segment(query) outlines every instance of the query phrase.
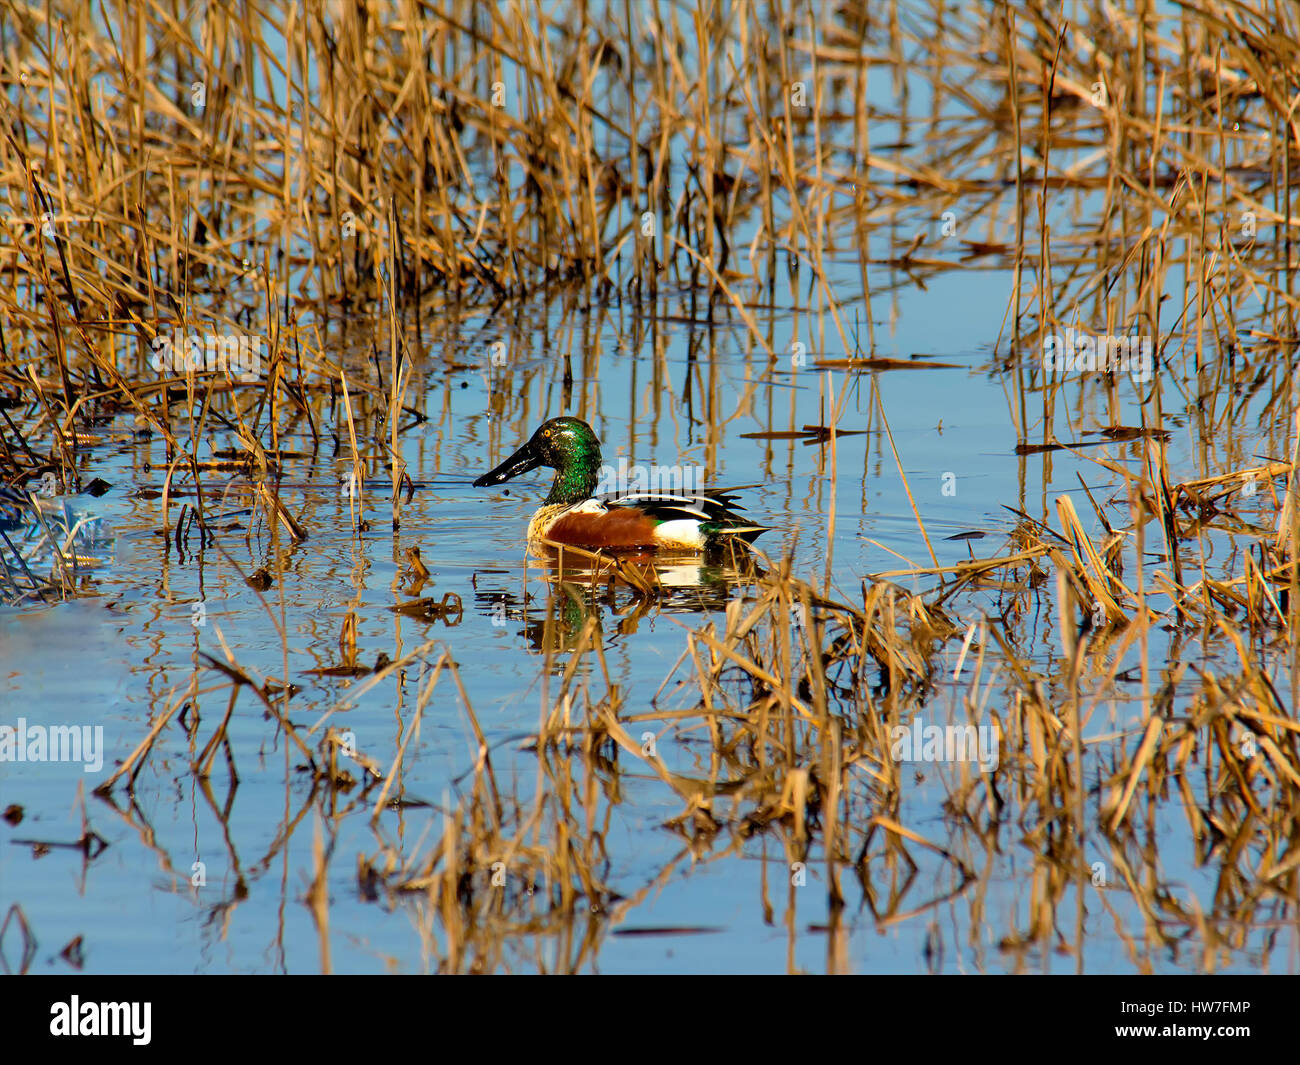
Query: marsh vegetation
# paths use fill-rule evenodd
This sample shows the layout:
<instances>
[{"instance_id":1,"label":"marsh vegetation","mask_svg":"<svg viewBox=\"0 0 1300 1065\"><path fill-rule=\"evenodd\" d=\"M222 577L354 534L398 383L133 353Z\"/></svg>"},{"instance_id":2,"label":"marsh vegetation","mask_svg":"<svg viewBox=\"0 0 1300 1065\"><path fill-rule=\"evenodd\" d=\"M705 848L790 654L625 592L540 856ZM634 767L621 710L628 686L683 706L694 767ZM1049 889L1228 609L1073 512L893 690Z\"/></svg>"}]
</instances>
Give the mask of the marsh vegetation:
<instances>
[{"instance_id":1,"label":"marsh vegetation","mask_svg":"<svg viewBox=\"0 0 1300 1065\"><path fill-rule=\"evenodd\" d=\"M0 954L9 970L74 965L100 971L613 971L1295 971L1300 964L1300 679L1300 404L1296 386L1300 14L1282 0L1096 4L605 0L571 4L398 1L267 9L231 4L9 5L0 17L0 719L104 724L112 760L98 776L51 762L0 765ZM710 559L527 554L522 533L541 493L525 482L505 496L469 487L545 419L568 412L599 428L607 457L702 468L772 529L748 552ZM997 757L969 758L927 737L992 727ZM1151 361L1097 369L1098 336Z\"/></svg>"}]
</instances>

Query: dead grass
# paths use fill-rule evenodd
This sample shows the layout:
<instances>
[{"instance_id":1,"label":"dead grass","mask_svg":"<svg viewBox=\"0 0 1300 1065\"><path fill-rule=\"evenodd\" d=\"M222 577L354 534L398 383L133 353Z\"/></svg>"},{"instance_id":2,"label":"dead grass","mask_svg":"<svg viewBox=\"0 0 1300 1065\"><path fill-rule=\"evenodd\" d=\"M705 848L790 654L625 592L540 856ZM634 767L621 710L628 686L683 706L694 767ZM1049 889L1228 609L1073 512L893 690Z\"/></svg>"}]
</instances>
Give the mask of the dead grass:
<instances>
[{"instance_id":1,"label":"dead grass","mask_svg":"<svg viewBox=\"0 0 1300 1065\"><path fill-rule=\"evenodd\" d=\"M640 340L681 293L728 327L751 370L743 395L723 397L712 352L658 391L716 430L757 418L769 460L779 445L820 447L834 472L851 387L906 490L930 564L905 563L847 592L785 560L735 565L695 602L681 657L654 698L633 698L609 677L599 619L610 608L626 627L681 601L644 559L559 558L535 644L544 652L533 783L500 777L451 653L430 643L373 669L357 666L355 631L340 638L340 666L369 687L408 669L417 677L393 756L353 750L325 710L312 728L290 718L289 650L280 681L211 657L102 791L129 788L174 714L185 719L204 792L221 753L234 783L241 758L225 731L241 700L253 700L311 776L310 797L283 823L277 853L312 809L314 871L304 892L330 969L329 866L338 819L366 810L376 839L355 870L363 898L409 905L432 968L583 970L643 902L694 864L759 857L763 916L788 928L791 968L801 911L827 921L827 969L846 970L851 903L879 928L961 911L972 930L1009 924L996 945L1012 968L1033 968L1051 951L1084 959L1085 924L1102 914L1135 970L1190 942L1206 971L1220 967L1267 923L1293 922L1300 881L1300 533L1295 262L1300 24L1284 3L1183 3L1176 18L1010 3L989 20L917 4L847 5L825 20L803 5L726 5L619 5L555 18L540 4L401 6L381 25L354 4L270 17L218 5L192 27L156 5L109 12L130 33L111 33L76 6L17 7L0 16L0 200L10 239L0 243L0 474L41 558L5 537L0 595L12 602L77 594L82 575L74 518L58 524L29 492L51 475L63 495L83 490L104 426L129 416L137 440L161 447L162 534L178 550L225 535L217 505L244 494L275 544L265 582L312 530L305 510L278 481L290 439L333 449L358 534L364 492L388 490L394 530L413 489L400 457L403 434L423 429L438 371L481 365L493 388L491 435L530 421L530 365L509 324L462 338L464 322L538 300L556 320L558 396L578 414L591 401L589 336L608 313L637 315ZM872 311L900 290L993 261L1015 278L989 371L1002 376L1020 476L1013 531L993 555L942 566L888 423L881 382L907 363L878 357ZM464 712L472 756L417 846L388 830L386 815L415 807L403 761L440 684ZM1154 384L1044 370L1044 340L1067 330L1154 338ZM607 849L611 827L645 789L675 797L677 852L629 888ZM915 768L894 755L895 732L916 719L997 728L997 764ZM152 370L153 341L172 332L264 337L262 374ZM867 108L866 76L926 77L942 103L930 117ZM824 371L822 422L804 425L774 399L803 351ZM995 855L1023 858L1024 907L1010 920L988 912ZM1159 847L1186 846L1215 885L1208 907L1171 884ZM1047 491L1060 452L1097 468L1082 497ZM915 793L942 788L943 820L917 823ZM857 259L861 290L836 291L829 262ZM1171 467L1171 440L1189 441L1195 469ZM1243 452L1247 414L1268 453ZM420 607L453 626L460 602ZM937 932L927 963L944 968L945 936ZM957 207L958 232L941 235L939 218ZM900 133L900 146L881 146L876 126Z\"/></svg>"}]
</instances>

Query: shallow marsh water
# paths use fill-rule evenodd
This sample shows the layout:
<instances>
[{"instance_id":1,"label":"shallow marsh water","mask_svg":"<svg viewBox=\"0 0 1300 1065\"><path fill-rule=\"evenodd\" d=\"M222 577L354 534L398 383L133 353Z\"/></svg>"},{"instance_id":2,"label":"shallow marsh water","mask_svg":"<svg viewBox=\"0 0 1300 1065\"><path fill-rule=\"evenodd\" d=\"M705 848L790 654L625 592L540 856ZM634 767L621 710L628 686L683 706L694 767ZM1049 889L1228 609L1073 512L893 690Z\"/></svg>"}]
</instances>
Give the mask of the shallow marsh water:
<instances>
[{"instance_id":1,"label":"shallow marsh water","mask_svg":"<svg viewBox=\"0 0 1300 1065\"><path fill-rule=\"evenodd\" d=\"M820 255L834 313L809 262L758 285L767 250L746 258L760 213L738 228L729 277L754 325L708 282L633 301L626 286L556 284L487 309L434 295L398 323L411 371L397 440L407 476L395 531L381 401L390 383L391 318L306 298L294 312L295 338L344 368L357 416L350 428L341 381L277 430L280 498L309 536L296 544L255 501L248 477L214 462L200 482L214 543L177 524L177 507L196 502L193 480L168 485L168 457L129 411L106 414L79 450L82 479L103 478L110 490L68 500L101 524L76 595L56 604L0 608L0 722L103 727L104 766L7 761L0 775L2 907L20 904L32 946L11 925L0 945L9 969L60 970L69 942L85 972L414 972L445 969L628 972L1296 971L1300 963L1293 899L1263 891L1246 907L1219 851L1194 840L1173 791L1150 797L1145 837L1129 850L1090 836L1087 877L1060 860L1050 828L1022 819L973 825L949 804L971 784L970 765L924 764L907 773L891 816L924 840L901 866L873 867L893 845L866 834L863 865L835 903L820 845L793 859L785 831L691 830L690 782L717 778L719 758L682 657L688 629L726 625L728 606L754 594L754 572L716 560L660 566L661 595L590 583L528 554L522 534L549 481L537 474L489 491L470 486L550 417L573 413L596 427L607 462L702 466L711 485L741 485L746 515L772 527L757 542L764 570L780 566L852 603L883 573L904 591L936 597L940 578L910 569L950 566L1005 550L1022 511L1057 528L1057 498L1071 496L1091 538L1106 536L1079 478L1119 528L1131 502L1120 469L1141 475L1149 438L1106 440L1104 431L1144 425L1142 381L1078 376L1045 400L1037 329L1012 345L1007 318L1016 278L1014 166L1006 164L1008 129L993 125L987 160L970 148L957 192L923 196L899 177L865 224L872 292L868 306L845 188ZM1239 378L1215 336L1169 328L1157 377L1168 465L1180 482L1291 455L1296 398L1288 380L1295 341L1245 343L1230 354L1258 368L1255 386L1206 401L1205 383ZM922 715L929 724L962 721L970 698L990 722L1019 697L981 621L999 617L1016 639L1016 667L1040 678L1059 707L1064 654L1055 584L970 583L944 605L959 635L943 640ZM1239 666L1231 639L1171 622L1139 643L1105 644L1090 668L1105 685L1083 732L1090 809L1102 803L1101 779L1141 742L1156 688L1190 714L1201 672L1229 676ZM604 885L594 893L537 879L524 858L476 872L507 900L450 931L443 898L408 884L477 798L486 760L506 811L535 825L537 848ZM941 145L961 96L923 65L870 77L873 154L957 168ZM582 701L553 705L572 668L596 689L617 689L637 742L647 730L673 784L636 759L581 745ZM1253 537L1276 522L1276 493L1260 489L1254 527L1212 527L1177 549L1190 570L1208 558L1214 576L1239 577ZM326 762L325 729L394 779L385 785L344 757L353 787L315 780L270 707L276 706ZM1087 244L1105 203L1101 177L1050 202L1054 240ZM1062 266L1050 281L1057 307L1082 303L1081 321L1098 334L1113 323L1096 291L1080 293ZM1132 535L1121 546L1125 575L1156 590L1169 567L1149 529L1143 558ZM127 792L90 794L172 712ZM1250 649L1283 695L1293 691L1292 652L1263 635ZM299 687L288 701L232 687L213 662ZM852 124L826 119L827 167L852 174ZM210 461L240 448L238 432L203 420L196 451ZM556 713L573 716L572 746L540 752L529 742ZM202 392L169 404L173 430L184 439L201 420ZM1235 328L1274 337L1273 307L1243 302ZM845 808L864 825L880 812L866 772ZM349 662L354 630L356 664L413 659L375 677L328 675ZM1167 294L1191 292L1189 244L1163 277ZM404 572L413 545L432 575L416 592ZM393 610L423 596L441 604L431 617ZM1093 142L1061 149L1054 166L1087 159ZM883 370L842 366L867 354L900 363ZM355 433L365 488L348 491ZM575 653L594 617L599 653ZM1056 438L1074 450L1019 449ZM224 745L205 747L228 711ZM798 432L834 424L834 441ZM923 252L902 254L922 230Z\"/></svg>"}]
</instances>

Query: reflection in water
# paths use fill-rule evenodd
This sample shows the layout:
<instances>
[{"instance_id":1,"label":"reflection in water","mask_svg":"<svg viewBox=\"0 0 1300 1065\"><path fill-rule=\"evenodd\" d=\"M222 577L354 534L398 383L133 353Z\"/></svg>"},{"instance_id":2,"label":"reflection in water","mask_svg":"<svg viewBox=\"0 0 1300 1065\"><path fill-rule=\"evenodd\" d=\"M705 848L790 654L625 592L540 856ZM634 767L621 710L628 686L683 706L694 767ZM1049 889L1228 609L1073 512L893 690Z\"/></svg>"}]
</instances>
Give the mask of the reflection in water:
<instances>
[{"instance_id":1,"label":"reflection in water","mask_svg":"<svg viewBox=\"0 0 1300 1065\"><path fill-rule=\"evenodd\" d=\"M492 587L476 579L475 602L480 612L500 627L521 620L525 623L519 634L527 638L533 650L547 655L576 650L588 619L593 622L597 633L605 634L605 615L614 623L609 631L621 635L635 633L640 620L657 613L705 614L725 612L729 603L763 577L766 572L751 552L737 545L726 545L703 554L668 554L651 551L617 554L593 553L569 547L546 548L539 568L533 559L525 569L525 579L541 582L541 589L530 591L524 600L506 587Z\"/></svg>"}]
</instances>

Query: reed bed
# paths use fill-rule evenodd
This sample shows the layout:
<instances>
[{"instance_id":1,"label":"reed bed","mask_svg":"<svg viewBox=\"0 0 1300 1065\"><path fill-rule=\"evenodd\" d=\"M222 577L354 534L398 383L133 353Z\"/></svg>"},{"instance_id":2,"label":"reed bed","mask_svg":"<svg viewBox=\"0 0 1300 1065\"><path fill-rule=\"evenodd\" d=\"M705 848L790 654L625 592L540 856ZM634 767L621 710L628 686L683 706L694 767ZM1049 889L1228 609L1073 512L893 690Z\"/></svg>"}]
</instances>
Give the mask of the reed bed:
<instances>
[{"instance_id":1,"label":"reed bed","mask_svg":"<svg viewBox=\"0 0 1300 1065\"><path fill-rule=\"evenodd\" d=\"M842 489L841 436L869 432L879 475L900 478L929 563L903 559L848 590L780 554L721 566L707 591L671 592L654 563L602 556L553 560L546 600L505 604L539 651L536 731L504 741L483 729L448 641L463 612L506 602L417 599L414 617L443 626L438 638L360 666L352 613L330 666L358 682L344 699L297 705L282 603L263 602L284 643L282 677L265 676L228 655L200 660L99 795L125 824L150 837L129 794L171 729L184 729L189 771L224 825L212 782L249 761L227 734L234 715L254 705L307 781L262 867L313 824L312 874L302 893L331 969L333 861L366 902L409 911L431 969L592 969L608 936L711 931L636 925L638 910L700 865L757 862L756 905L788 934L788 967L810 921L825 938L827 970L847 971L853 930L925 923L927 967L1044 968L1058 954L1083 971L1087 936L1106 936L1130 968L1149 972L1180 950L1206 971L1266 954L1257 937L1295 925L1300 881L1300 507L1295 274L1300 22L1282 1L1185 3L1162 17L1148 4L991 3L958 13L939 3L435 4L401 1L270 13L244 8L15 6L0 14L0 211L0 481L40 550L5 541L0 595L12 602L87 594L74 516L50 527L48 498L88 492L107 447L139 448L167 551L215 551L259 592L277 582L328 516L316 483L296 486L283 472L304 457L333 471L328 494L360 538L366 498L383 498L396 532L416 486L402 456L411 436L452 432L453 374L477 367L489 398L472 431L495 448L523 436L548 401L584 417L600 409L598 334L614 318L652 368L630 404L650 423L675 403L715 458L727 433L750 427L769 464L811 446ZM892 353L882 324L900 293L962 271L1011 274L1001 332L982 346L983 371L1001 380L1018 493L965 561L942 562L883 401L891 371L946 363ZM624 633L648 616L681 624L682 654L656 693L628 693L607 670L602 618L614 612ZM453 701L465 721L466 765L442 799L423 797L405 769L434 699ZM1150 341L1150 375L1067 373L1044 362L1050 339L1074 332ZM259 372L151 366L161 337L256 336ZM897 748L917 725L994 730L995 758L914 765ZM359 750L339 722L359 698L393 683L400 729L391 751ZM616 826L646 826L649 803L674 852L632 869L611 843ZM708 323L683 375L666 363L663 331L674 318ZM1166 848L1185 849L1213 886L1207 906L1167 869ZM334 844L344 820L366 816L374 845L340 859ZM1056 461L1093 470L1069 495L1051 486ZM796 414L795 388L820 390L819 422ZM722 388L724 354L745 361L740 394ZM895 85L893 109L867 103L875 78ZM1017 905L997 908L1011 854ZM264 559L245 546L257 529L274 545ZM184 863L160 850L161 866L182 880ZM551 323L539 351L532 316Z\"/></svg>"}]
</instances>

